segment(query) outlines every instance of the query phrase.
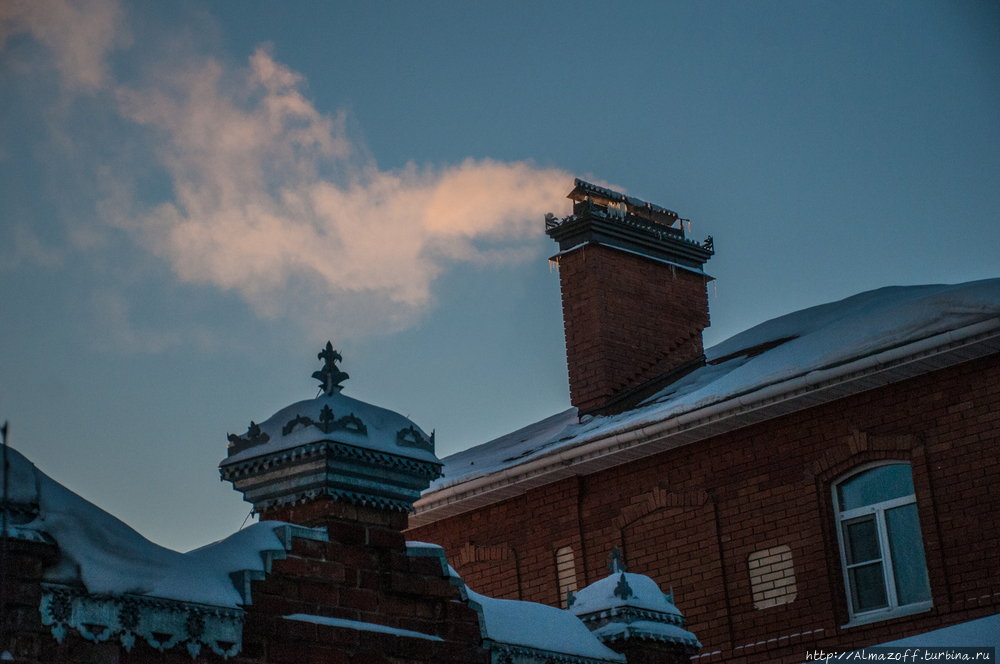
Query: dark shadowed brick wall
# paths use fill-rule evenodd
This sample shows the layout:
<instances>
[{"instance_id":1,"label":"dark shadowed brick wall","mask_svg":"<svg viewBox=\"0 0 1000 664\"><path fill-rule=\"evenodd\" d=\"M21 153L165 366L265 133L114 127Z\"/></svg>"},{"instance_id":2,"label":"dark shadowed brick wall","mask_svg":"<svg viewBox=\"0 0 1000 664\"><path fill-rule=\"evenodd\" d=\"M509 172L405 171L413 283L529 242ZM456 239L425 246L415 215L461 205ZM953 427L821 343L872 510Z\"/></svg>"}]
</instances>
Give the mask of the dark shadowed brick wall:
<instances>
[{"instance_id":1,"label":"dark shadowed brick wall","mask_svg":"<svg viewBox=\"0 0 1000 664\"><path fill-rule=\"evenodd\" d=\"M558 257L571 401L582 411L598 407L611 398L698 357L703 353L702 330L710 324L705 276L633 254L595 244L591 244Z\"/></svg>"},{"instance_id":2,"label":"dark shadowed brick wall","mask_svg":"<svg viewBox=\"0 0 1000 664\"><path fill-rule=\"evenodd\" d=\"M555 551L572 545L579 588L606 576L607 555L613 546L621 546L631 571L651 576L664 590L674 587L677 604L705 647L696 661L802 662L807 648L841 649L869 645L1000 612L1000 516L1000 356L970 362L747 427L697 443L585 476L560 480L517 497L408 531L407 538L443 544L453 565L469 547L513 550L517 555L499 562L503 574L476 573L467 577L473 590L495 596L512 596L516 589L522 598L559 606ZM905 460L911 465L934 607L931 611L861 626L843 627L849 620L831 499L832 482L860 465L885 460ZM790 548L797 592L793 602L762 609L754 608L748 560L753 553L783 546Z\"/></svg>"}]
</instances>

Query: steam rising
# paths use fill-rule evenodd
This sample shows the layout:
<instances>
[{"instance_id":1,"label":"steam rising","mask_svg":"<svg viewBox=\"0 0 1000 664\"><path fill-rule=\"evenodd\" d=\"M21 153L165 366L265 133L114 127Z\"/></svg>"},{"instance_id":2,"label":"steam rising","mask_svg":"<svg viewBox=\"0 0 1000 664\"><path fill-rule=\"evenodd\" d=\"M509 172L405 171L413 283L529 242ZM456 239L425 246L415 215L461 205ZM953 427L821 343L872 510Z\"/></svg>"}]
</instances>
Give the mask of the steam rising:
<instances>
[{"instance_id":1,"label":"steam rising","mask_svg":"<svg viewBox=\"0 0 1000 664\"><path fill-rule=\"evenodd\" d=\"M24 31L48 47L67 90L106 95L114 113L149 130L156 159L169 175L174 196L153 207L129 194L128 173L108 172L105 189L117 194L102 207L108 222L129 232L138 244L166 261L179 280L235 292L263 317L292 317L321 337L331 332L348 335L406 328L433 302L431 282L453 263L502 264L534 257L544 213L566 207L565 193L573 182L567 173L528 164L469 159L458 165L381 171L346 134L344 114L323 114L302 94L303 77L277 61L267 47L258 47L244 67L229 67L213 58L190 54L148 73L140 84L127 86L109 77L106 54L129 43L120 6L112 0L86 2L12 3L0 10L0 39Z\"/></svg>"}]
</instances>

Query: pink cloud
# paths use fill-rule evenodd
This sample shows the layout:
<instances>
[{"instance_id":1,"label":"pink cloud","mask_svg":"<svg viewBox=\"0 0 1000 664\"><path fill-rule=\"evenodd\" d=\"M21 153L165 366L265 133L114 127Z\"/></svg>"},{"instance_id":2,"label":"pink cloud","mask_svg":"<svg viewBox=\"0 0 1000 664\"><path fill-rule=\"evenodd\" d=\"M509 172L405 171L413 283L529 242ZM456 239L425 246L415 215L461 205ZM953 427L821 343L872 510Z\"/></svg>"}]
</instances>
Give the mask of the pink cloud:
<instances>
[{"instance_id":1,"label":"pink cloud","mask_svg":"<svg viewBox=\"0 0 1000 664\"><path fill-rule=\"evenodd\" d=\"M108 83L106 56L113 49L127 46L131 41L124 19L124 12L117 0L4 0L0 5L0 49L4 45L6 38L26 31L52 51L55 66L59 71L64 85L73 90L95 91Z\"/></svg>"},{"instance_id":2,"label":"pink cloud","mask_svg":"<svg viewBox=\"0 0 1000 664\"><path fill-rule=\"evenodd\" d=\"M458 165L436 169L412 166L396 171L381 171L373 164L351 165L348 158L356 151L345 135L343 116L322 115L298 90L303 77L275 61L267 49L260 48L251 57L246 71L228 71L212 59L192 64L143 89L120 89L118 95L124 116L160 131L159 157L172 175L176 198L132 220L132 229L144 244L169 262L181 281L211 284L238 293L263 316L288 315L289 289L307 284L307 296L329 303L315 311L319 325L352 298L365 297L367 304L354 324L358 332L380 328L388 310L396 328L407 325L432 301L431 284L452 261L505 262L531 256L530 242L541 230L544 212L564 210L571 176L559 170L537 168L529 164L470 159ZM351 174L344 182L335 182L318 175L330 162L346 166ZM480 244L501 246L482 249Z\"/></svg>"}]
</instances>

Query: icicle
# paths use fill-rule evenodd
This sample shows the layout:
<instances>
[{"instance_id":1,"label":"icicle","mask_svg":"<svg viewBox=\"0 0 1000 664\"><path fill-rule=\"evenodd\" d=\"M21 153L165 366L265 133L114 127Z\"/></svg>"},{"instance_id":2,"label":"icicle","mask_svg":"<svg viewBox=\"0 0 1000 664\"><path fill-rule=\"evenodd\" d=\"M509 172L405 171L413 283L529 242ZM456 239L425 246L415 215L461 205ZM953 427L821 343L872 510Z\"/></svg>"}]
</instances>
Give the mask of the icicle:
<instances>
[{"instance_id":1,"label":"icicle","mask_svg":"<svg viewBox=\"0 0 1000 664\"><path fill-rule=\"evenodd\" d=\"M714 296L716 300L718 296L717 291L717 281L713 281Z\"/></svg>"}]
</instances>

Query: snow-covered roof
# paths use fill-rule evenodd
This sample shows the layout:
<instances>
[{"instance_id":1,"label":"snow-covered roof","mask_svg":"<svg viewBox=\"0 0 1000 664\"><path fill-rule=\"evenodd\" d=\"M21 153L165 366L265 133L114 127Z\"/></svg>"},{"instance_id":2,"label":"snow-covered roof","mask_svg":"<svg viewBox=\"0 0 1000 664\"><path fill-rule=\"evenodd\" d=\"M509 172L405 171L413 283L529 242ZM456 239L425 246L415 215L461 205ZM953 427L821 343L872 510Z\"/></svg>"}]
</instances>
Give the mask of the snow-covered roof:
<instances>
[{"instance_id":1,"label":"snow-covered roof","mask_svg":"<svg viewBox=\"0 0 1000 664\"><path fill-rule=\"evenodd\" d=\"M257 457L269 455L321 441L334 441L364 449L401 456L432 464L441 463L427 445L432 439L412 421L400 414L350 397L336 391L330 395L323 394L315 399L304 400L283 408L259 425L258 443L233 454L222 461L219 466L226 467ZM328 432L323 430L323 422L329 422ZM405 432L403 444L400 438L401 432Z\"/></svg>"},{"instance_id":2,"label":"snow-covered roof","mask_svg":"<svg viewBox=\"0 0 1000 664\"><path fill-rule=\"evenodd\" d=\"M969 647L994 648L1000 651L1000 614L981 618L974 620L881 644L887 647L911 647L934 648Z\"/></svg>"},{"instance_id":3,"label":"snow-covered roof","mask_svg":"<svg viewBox=\"0 0 1000 664\"><path fill-rule=\"evenodd\" d=\"M531 602L490 598L467 589L468 599L481 607L485 630L484 638L490 641L491 648L506 650L512 654L555 655L565 655L575 659L562 658L556 661L572 661L625 662L625 657L616 653L600 642L575 615L565 610ZM530 652L518 652L522 649Z\"/></svg>"},{"instance_id":4,"label":"snow-covered roof","mask_svg":"<svg viewBox=\"0 0 1000 664\"><path fill-rule=\"evenodd\" d=\"M682 615L667 595L663 593L657 583L647 576L628 572L617 572L604 577L576 593L570 611L579 616L594 613L609 611L626 607L664 614L679 623ZM618 589L623 577L630 591L624 593Z\"/></svg>"},{"instance_id":5,"label":"snow-covered roof","mask_svg":"<svg viewBox=\"0 0 1000 664\"><path fill-rule=\"evenodd\" d=\"M864 648L868 653L867 659L874 659L875 655L871 652L873 648L901 648L940 649L945 653L954 653L959 648L993 648L1000 652L1000 613L969 621ZM833 658L839 661L849 661L865 659L858 650ZM941 653L925 653L920 656L925 661L935 659L947 661ZM914 654L909 654L909 661L914 661ZM953 655L950 659L959 659Z\"/></svg>"},{"instance_id":6,"label":"snow-covered roof","mask_svg":"<svg viewBox=\"0 0 1000 664\"><path fill-rule=\"evenodd\" d=\"M242 572L265 572L271 558L283 558L288 544L280 535L285 528L305 531L302 527L272 521L254 524L222 540L184 554L152 543L126 524L45 475L20 453L9 448L10 495L19 502L38 505L34 520L19 526L20 530L45 534L58 545L61 558L57 564L45 570L44 582L81 586L91 595L131 595L232 608L245 604L244 589L235 587L232 575Z\"/></svg>"},{"instance_id":7,"label":"snow-covered roof","mask_svg":"<svg viewBox=\"0 0 1000 664\"><path fill-rule=\"evenodd\" d=\"M732 427L769 417L763 407L807 393L814 395L788 406L778 414L865 389L1000 350L1000 278L960 284L883 288L793 313L760 324L706 350L707 363L634 408L618 415L578 418L573 408L497 439L444 458L444 477L434 482L419 501L411 525L418 525L460 511L454 504L473 496L482 504L487 492L556 471L659 438L755 410L761 411L756 420L733 421ZM884 369L898 372L880 381L858 379ZM680 445L699 439L692 434ZM499 498L518 493L513 488ZM840 391L826 388L841 383Z\"/></svg>"},{"instance_id":8,"label":"snow-covered roof","mask_svg":"<svg viewBox=\"0 0 1000 664\"><path fill-rule=\"evenodd\" d=\"M682 628L683 616L674 604L672 596L664 594L658 584L647 576L622 571L616 566L611 574L595 582L573 595L569 610L581 619L594 635L604 643L628 639L654 640L677 644L692 654L701 648L701 644L693 633Z\"/></svg>"},{"instance_id":9,"label":"snow-covered roof","mask_svg":"<svg viewBox=\"0 0 1000 664\"><path fill-rule=\"evenodd\" d=\"M603 645L574 614L564 610L532 602L490 598L471 591L457 572L447 562L445 550L439 545L416 541L407 541L407 556L437 557L451 583L459 587L463 598L479 613L481 630L485 646L492 651L509 654L515 661L553 661L571 664L594 664L610 662L624 663L626 659Z\"/></svg>"}]
</instances>

